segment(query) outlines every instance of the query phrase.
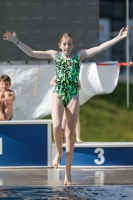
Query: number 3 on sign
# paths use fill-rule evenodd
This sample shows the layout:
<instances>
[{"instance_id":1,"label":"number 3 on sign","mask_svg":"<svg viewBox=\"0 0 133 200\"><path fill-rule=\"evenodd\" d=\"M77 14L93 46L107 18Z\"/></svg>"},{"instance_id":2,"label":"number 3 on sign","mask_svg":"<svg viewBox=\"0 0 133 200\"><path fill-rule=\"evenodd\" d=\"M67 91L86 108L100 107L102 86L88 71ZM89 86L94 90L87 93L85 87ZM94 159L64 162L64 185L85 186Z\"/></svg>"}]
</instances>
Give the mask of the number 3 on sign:
<instances>
[{"instance_id":1,"label":"number 3 on sign","mask_svg":"<svg viewBox=\"0 0 133 200\"><path fill-rule=\"evenodd\" d=\"M104 150L102 148L99 148L95 149L94 153L98 153L98 158L100 159L95 159L94 162L99 165L104 163L105 159L104 154Z\"/></svg>"}]
</instances>

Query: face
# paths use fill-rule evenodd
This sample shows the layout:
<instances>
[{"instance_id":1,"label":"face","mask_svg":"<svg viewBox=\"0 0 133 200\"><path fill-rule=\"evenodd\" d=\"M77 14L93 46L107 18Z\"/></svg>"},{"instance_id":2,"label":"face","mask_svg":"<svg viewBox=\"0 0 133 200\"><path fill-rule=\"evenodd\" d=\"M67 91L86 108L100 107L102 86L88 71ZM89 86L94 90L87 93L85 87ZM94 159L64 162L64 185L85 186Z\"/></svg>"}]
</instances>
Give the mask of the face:
<instances>
[{"instance_id":1,"label":"face","mask_svg":"<svg viewBox=\"0 0 133 200\"><path fill-rule=\"evenodd\" d=\"M62 53L63 53L67 56L69 56L71 53L74 47L73 41L71 37L63 37L61 41L61 43L59 43L59 47L62 51Z\"/></svg>"},{"instance_id":2,"label":"face","mask_svg":"<svg viewBox=\"0 0 133 200\"><path fill-rule=\"evenodd\" d=\"M8 90L11 85L8 81L0 81L0 90L3 91L3 92Z\"/></svg>"}]
</instances>

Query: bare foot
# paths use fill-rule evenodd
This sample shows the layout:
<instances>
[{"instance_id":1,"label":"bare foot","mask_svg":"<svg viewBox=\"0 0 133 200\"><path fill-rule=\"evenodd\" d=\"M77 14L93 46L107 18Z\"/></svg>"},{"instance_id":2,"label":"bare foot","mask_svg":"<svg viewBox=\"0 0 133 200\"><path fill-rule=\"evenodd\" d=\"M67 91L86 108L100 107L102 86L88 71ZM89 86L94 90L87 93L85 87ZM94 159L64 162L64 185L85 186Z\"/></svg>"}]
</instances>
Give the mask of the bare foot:
<instances>
[{"instance_id":1,"label":"bare foot","mask_svg":"<svg viewBox=\"0 0 133 200\"><path fill-rule=\"evenodd\" d=\"M61 154L57 153L57 154L52 162L52 167L53 165L54 169L57 169L58 168L58 164L60 160L64 153L63 150Z\"/></svg>"},{"instance_id":2,"label":"bare foot","mask_svg":"<svg viewBox=\"0 0 133 200\"><path fill-rule=\"evenodd\" d=\"M2 112L1 113L1 108L0 110L0 121L5 121L4 118L4 116Z\"/></svg>"},{"instance_id":3,"label":"bare foot","mask_svg":"<svg viewBox=\"0 0 133 200\"><path fill-rule=\"evenodd\" d=\"M4 117L0 115L0 121L5 121Z\"/></svg>"},{"instance_id":4,"label":"bare foot","mask_svg":"<svg viewBox=\"0 0 133 200\"><path fill-rule=\"evenodd\" d=\"M76 138L77 143L83 143L83 142L80 138Z\"/></svg>"},{"instance_id":5,"label":"bare foot","mask_svg":"<svg viewBox=\"0 0 133 200\"><path fill-rule=\"evenodd\" d=\"M6 121L2 118L0 118L0 121Z\"/></svg>"},{"instance_id":6,"label":"bare foot","mask_svg":"<svg viewBox=\"0 0 133 200\"><path fill-rule=\"evenodd\" d=\"M66 176L66 175L65 173L65 177L64 184L66 186L71 186L72 185L71 178L71 174L70 174Z\"/></svg>"}]
</instances>

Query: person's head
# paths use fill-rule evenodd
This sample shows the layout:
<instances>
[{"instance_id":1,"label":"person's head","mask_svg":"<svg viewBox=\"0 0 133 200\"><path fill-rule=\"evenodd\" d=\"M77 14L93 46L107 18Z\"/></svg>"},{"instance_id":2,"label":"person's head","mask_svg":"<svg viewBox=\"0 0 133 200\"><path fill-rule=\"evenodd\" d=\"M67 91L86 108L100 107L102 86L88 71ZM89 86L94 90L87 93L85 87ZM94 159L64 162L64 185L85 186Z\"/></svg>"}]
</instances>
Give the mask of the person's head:
<instances>
[{"instance_id":1,"label":"person's head","mask_svg":"<svg viewBox=\"0 0 133 200\"><path fill-rule=\"evenodd\" d=\"M65 52L65 55L70 55L74 47L74 39L72 35L68 33L65 33L61 35L59 39L59 44L58 42L59 47L64 54Z\"/></svg>"},{"instance_id":2,"label":"person's head","mask_svg":"<svg viewBox=\"0 0 133 200\"><path fill-rule=\"evenodd\" d=\"M0 90L3 91L3 92L8 90L11 85L11 81L10 77L6 75L2 75L0 78Z\"/></svg>"}]
</instances>

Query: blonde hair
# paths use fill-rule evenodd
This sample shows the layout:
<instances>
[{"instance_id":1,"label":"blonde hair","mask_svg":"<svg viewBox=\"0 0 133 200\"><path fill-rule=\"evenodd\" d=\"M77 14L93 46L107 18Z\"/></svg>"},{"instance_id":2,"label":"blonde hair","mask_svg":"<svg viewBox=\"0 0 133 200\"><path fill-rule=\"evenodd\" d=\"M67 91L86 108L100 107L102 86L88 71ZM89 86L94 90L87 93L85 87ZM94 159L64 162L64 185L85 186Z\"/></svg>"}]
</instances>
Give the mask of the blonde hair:
<instances>
[{"instance_id":1,"label":"blonde hair","mask_svg":"<svg viewBox=\"0 0 133 200\"><path fill-rule=\"evenodd\" d=\"M70 37L72 40L74 45L74 38L71 34L67 33L63 33L59 38L59 43L61 43L64 36L65 37Z\"/></svg>"}]
</instances>

